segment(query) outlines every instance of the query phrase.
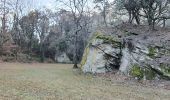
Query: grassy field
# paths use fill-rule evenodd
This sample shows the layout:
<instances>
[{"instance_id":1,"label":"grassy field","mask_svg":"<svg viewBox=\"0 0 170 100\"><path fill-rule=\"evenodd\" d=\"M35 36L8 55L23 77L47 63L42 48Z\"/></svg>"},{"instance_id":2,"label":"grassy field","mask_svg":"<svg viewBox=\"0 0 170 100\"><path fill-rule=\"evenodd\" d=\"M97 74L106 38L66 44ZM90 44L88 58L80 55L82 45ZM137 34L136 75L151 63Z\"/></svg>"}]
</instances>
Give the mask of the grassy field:
<instances>
[{"instance_id":1,"label":"grassy field","mask_svg":"<svg viewBox=\"0 0 170 100\"><path fill-rule=\"evenodd\" d=\"M108 81L104 80L100 78L93 78L92 76L88 75L80 75L75 73L72 69L72 65L52 64L18 64L10 63L6 64L1 62L0 67L0 100L170 100L170 91L162 89L157 89L147 88L139 86L130 86L132 85L127 86L119 84L114 84Z\"/></svg>"}]
</instances>

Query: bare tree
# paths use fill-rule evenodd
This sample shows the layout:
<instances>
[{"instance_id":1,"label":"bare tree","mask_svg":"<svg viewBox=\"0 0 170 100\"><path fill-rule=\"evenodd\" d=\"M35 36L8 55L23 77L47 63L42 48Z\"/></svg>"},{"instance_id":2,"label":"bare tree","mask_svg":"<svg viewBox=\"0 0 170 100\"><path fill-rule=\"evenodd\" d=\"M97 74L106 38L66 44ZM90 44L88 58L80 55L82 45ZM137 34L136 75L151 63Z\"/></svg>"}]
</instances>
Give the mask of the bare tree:
<instances>
[{"instance_id":1,"label":"bare tree","mask_svg":"<svg viewBox=\"0 0 170 100\"><path fill-rule=\"evenodd\" d=\"M0 45L4 45L2 44L5 43L7 40L8 42L7 35L7 14L9 14L9 4L8 6L9 2L6 0L1 0L0 5L1 3L1 9L0 7L2 17L1 18L1 26L2 24L1 29L1 34L0 34L2 39L1 43L3 43Z\"/></svg>"},{"instance_id":2,"label":"bare tree","mask_svg":"<svg viewBox=\"0 0 170 100\"><path fill-rule=\"evenodd\" d=\"M13 39L17 45L21 45L21 32L19 22L19 20L22 16L22 4L21 0L15 0L13 3L14 8L13 9L13 20L12 33L11 31Z\"/></svg>"},{"instance_id":3,"label":"bare tree","mask_svg":"<svg viewBox=\"0 0 170 100\"><path fill-rule=\"evenodd\" d=\"M139 0L116 0L114 1L116 5L116 9L121 10L127 10L129 17L129 23L132 23L135 18L137 24L140 24L140 15L141 5L141 1Z\"/></svg>"},{"instance_id":4,"label":"bare tree","mask_svg":"<svg viewBox=\"0 0 170 100\"><path fill-rule=\"evenodd\" d=\"M129 17L129 21L131 24L134 18L135 18L137 24L140 24L140 17L139 19L140 15L139 17L140 7L141 9L140 5L140 1L138 0L125 0L124 5L127 11L128 11Z\"/></svg>"},{"instance_id":5,"label":"bare tree","mask_svg":"<svg viewBox=\"0 0 170 100\"><path fill-rule=\"evenodd\" d=\"M27 41L26 40L27 44L27 48L29 55L32 54L32 50L35 34L36 25L38 20L38 12L37 11L34 11L30 12L27 16L23 16L20 20L19 24L20 24L23 35L24 33L25 38Z\"/></svg>"},{"instance_id":6,"label":"bare tree","mask_svg":"<svg viewBox=\"0 0 170 100\"><path fill-rule=\"evenodd\" d=\"M1 0L2 6L2 20L1 18L2 22L2 29L1 33L5 34L7 30L6 29L6 24L7 18L6 20L7 16L6 16L9 12L9 8L7 6L7 1L5 0Z\"/></svg>"},{"instance_id":7,"label":"bare tree","mask_svg":"<svg viewBox=\"0 0 170 100\"><path fill-rule=\"evenodd\" d=\"M66 6L67 6L71 13L73 17L73 21L75 25L74 28L74 40L75 40L74 42L75 48L73 60L74 64L74 67L72 68L78 68L77 63L78 65L78 42L79 34L82 29L81 20L83 17L84 12L85 14L85 9L87 2L87 0L68 0L68 2L66 2L58 0L58 1L62 3Z\"/></svg>"},{"instance_id":8,"label":"bare tree","mask_svg":"<svg viewBox=\"0 0 170 100\"><path fill-rule=\"evenodd\" d=\"M41 62L45 62L44 61L45 56L44 53L45 49L44 51L45 47L44 49L45 42L44 44L46 36L48 35L49 29L49 19L47 15L46 16L45 12L39 12L38 15L38 21L36 27L37 33L38 31L39 40L40 44L39 42L40 47L39 45L40 49L39 47L40 51L41 58L40 56L41 59Z\"/></svg>"},{"instance_id":9,"label":"bare tree","mask_svg":"<svg viewBox=\"0 0 170 100\"><path fill-rule=\"evenodd\" d=\"M168 11L168 9L170 2L169 0L142 0L141 3L143 10L143 12L146 14L141 16L145 16L143 17L147 18L147 20L150 27L151 25L153 30L157 21L158 22L161 20L163 20L165 25L165 21L166 19L170 19L170 16L166 16L166 15Z\"/></svg>"},{"instance_id":10,"label":"bare tree","mask_svg":"<svg viewBox=\"0 0 170 100\"><path fill-rule=\"evenodd\" d=\"M107 20L106 19L107 15L110 5L108 1L109 0L94 0L94 3L96 3L96 8L98 8L101 12L101 14L103 18L104 23L106 26L107 28Z\"/></svg>"}]
</instances>

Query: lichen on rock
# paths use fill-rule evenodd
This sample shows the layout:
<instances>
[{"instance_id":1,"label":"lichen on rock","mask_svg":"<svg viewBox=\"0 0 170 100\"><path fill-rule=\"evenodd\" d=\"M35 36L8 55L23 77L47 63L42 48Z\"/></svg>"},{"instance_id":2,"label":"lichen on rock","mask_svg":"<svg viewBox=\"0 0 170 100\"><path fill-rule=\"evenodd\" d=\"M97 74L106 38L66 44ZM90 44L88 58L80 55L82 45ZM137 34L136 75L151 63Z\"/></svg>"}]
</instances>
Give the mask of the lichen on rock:
<instances>
[{"instance_id":1,"label":"lichen on rock","mask_svg":"<svg viewBox=\"0 0 170 100\"><path fill-rule=\"evenodd\" d=\"M161 78L168 79L170 79L170 57L168 51L170 47L170 45L165 44L167 40L168 42L168 34L164 34L167 35L165 39L162 40L162 36L161 38L160 35L154 35L138 34L128 36L122 37L122 35L119 39L118 36L114 35L113 36L109 35L104 35L98 32L97 33L93 35L88 44L84 52L84 55L81 63L82 69L85 72L98 73L105 73L109 71L118 70L122 73L126 75L133 75L131 76L136 77L139 79L145 79L149 80Z\"/></svg>"},{"instance_id":2,"label":"lichen on rock","mask_svg":"<svg viewBox=\"0 0 170 100\"><path fill-rule=\"evenodd\" d=\"M99 73L104 73L108 71L111 71L109 70L113 68L110 68L110 65L114 66L117 63L109 63L113 61L112 60L116 59L118 55L116 55L120 53L120 50L115 48L115 44L119 43L113 39L115 38L112 37L103 35L99 33L97 33L93 35L88 44L86 48L85 49L83 57L81 63L82 69L84 72ZM109 55L109 59L105 59L108 57Z\"/></svg>"},{"instance_id":3,"label":"lichen on rock","mask_svg":"<svg viewBox=\"0 0 170 100\"><path fill-rule=\"evenodd\" d=\"M98 32L96 32L90 39L84 51L84 52L81 62L81 67L86 63L88 54L89 54L90 45L97 36L101 34Z\"/></svg>"}]
</instances>

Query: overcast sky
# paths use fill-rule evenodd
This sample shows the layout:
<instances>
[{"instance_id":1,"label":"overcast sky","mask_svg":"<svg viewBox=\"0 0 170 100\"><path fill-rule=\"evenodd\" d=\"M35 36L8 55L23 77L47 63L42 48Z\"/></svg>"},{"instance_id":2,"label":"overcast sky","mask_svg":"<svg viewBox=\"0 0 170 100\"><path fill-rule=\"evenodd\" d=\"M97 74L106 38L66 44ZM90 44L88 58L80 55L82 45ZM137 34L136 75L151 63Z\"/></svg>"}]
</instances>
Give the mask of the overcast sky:
<instances>
[{"instance_id":1,"label":"overcast sky","mask_svg":"<svg viewBox=\"0 0 170 100\"><path fill-rule=\"evenodd\" d=\"M58 8L56 7L61 8L61 6L63 7L65 5L61 5L62 4L58 2L57 4L56 0L26 0L27 2L31 2L34 4L31 4L31 5L33 9L37 9L44 8L44 7L50 9L54 11L56 9ZM91 8L92 10L94 8L94 4L92 4L93 0L88 0L88 4ZM62 1L66 2L69 0L63 0ZM110 1L115 1L113 0L107 0Z\"/></svg>"},{"instance_id":2,"label":"overcast sky","mask_svg":"<svg viewBox=\"0 0 170 100\"><path fill-rule=\"evenodd\" d=\"M57 0L33 0L33 4L34 2L33 7L36 8L40 8L45 7L50 9L54 9L54 8L56 4L55 1Z\"/></svg>"},{"instance_id":3,"label":"overcast sky","mask_svg":"<svg viewBox=\"0 0 170 100\"><path fill-rule=\"evenodd\" d=\"M25 2L26 6L29 6L29 3L31 7L29 7L28 8L30 11L30 8L34 9L47 8L52 10L53 11L62 7L65 9L67 8L63 6L65 5L64 4L60 2L55 2L58 0L25 0L26 4ZM67 3L67 0L61 0L63 1ZM87 0L91 2L93 0Z\"/></svg>"}]
</instances>

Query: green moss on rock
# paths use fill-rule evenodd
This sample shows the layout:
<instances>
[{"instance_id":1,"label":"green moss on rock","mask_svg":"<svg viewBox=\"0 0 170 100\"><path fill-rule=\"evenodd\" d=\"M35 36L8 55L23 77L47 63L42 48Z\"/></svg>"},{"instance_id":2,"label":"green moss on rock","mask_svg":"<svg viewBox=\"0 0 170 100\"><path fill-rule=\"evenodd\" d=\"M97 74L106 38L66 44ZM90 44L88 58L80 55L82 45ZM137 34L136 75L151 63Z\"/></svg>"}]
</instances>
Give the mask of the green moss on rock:
<instances>
[{"instance_id":1,"label":"green moss on rock","mask_svg":"<svg viewBox=\"0 0 170 100\"><path fill-rule=\"evenodd\" d=\"M149 51L148 55L150 58L154 58L156 55L156 48L152 47L149 47Z\"/></svg>"},{"instance_id":2,"label":"green moss on rock","mask_svg":"<svg viewBox=\"0 0 170 100\"><path fill-rule=\"evenodd\" d=\"M102 42L105 43L112 44L112 46L119 47L120 46L120 42L111 36L102 35L98 35L96 38L96 39L100 39L104 41Z\"/></svg>"},{"instance_id":3,"label":"green moss on rock","mask_svg":"<svg viewBox=\"0 0 170 100\"><path fill-rule=\"evenodd\" d=\"M85 65L85 64L87 60L87 56L89 52L89 47L86 47L84 52L83 57L81 61L81 66Z\"/></svg>"},{"instance_id":4,"label":"green moss on rock","mask_svg":"<svg viewBox=\"0 0 170 100\"><path fill-rule=\"evenodd\" d=\"M160 64L161 71L166 74L170 76L170 66L167 64Z\"/></svg>"},{"instance_id":5,"label":"green moss on rock","mask_svg":"<svg viewBox=\"0 0 170 100\"><path fill-rule=\"evenodd\" d=\"M137 79L142 79L144 76L144 72L142 68L137 64L134 64L131 69L130 74L131 75L134 77L139 78Z\"/></svg>"},{"instance_id":6,"label":"green moss on rock","mask_svg":"<svg viewBox=\"0 0 170 100\"><path fill-rule=\"evenodd\" d=\"M147 80L151 80L155 79L156 75L156 74L153 70L152 71L150 67L145 67L144 73L144 77L145 76Z\"/></svg>"},{"instance_id":7,"label":"green moss on rock","mask_svg":"<svg viewBox=\"0 0 170 100\"><path fill-rule=\"evenodd\" d=\"M145 76L145 79L150 80L151 80L155 79L156 75L156 73L152 70L151 69L148 65L148 67L146 66L142 68L137 64L134 64L132 67L131 72L130 70L130 74L134 77L138 78L140 81L140 79L144 79Z\"/></svg>"},{"instance_id":8,"label":"green moss on rock","mask_svg":"<svg viewBox=\"0 0 170 100\"><path fill-rule=\"evenodd\" d=\"M89 54L89 49L91 48L89 48L92 43L95 39L99 39L103 40L104 43L111 43L113 45L114 43L114 46L119 46L115 44L120 43L118 42L111 36L102 35L101 33L97 32L90 38L90 39L84 51L83 57L81 62L81 66L82 66L86 63L88 54Z\"/></svg>"},{"instance_id":9,"label":"green moss on rock","mask_svg":"<svg viewBox=\"0 0 170 100\"><path fill-rule=\"evenodd\" d=\"M81 62L81 68L84 64L85 66L86 60L87 62L87 57L89 53L90 49L89 47L91 43L92 43L95 38L101 35L99 32L96 32L90 39L84 51L84 52Z\"/></svg>"}]
</instances>

